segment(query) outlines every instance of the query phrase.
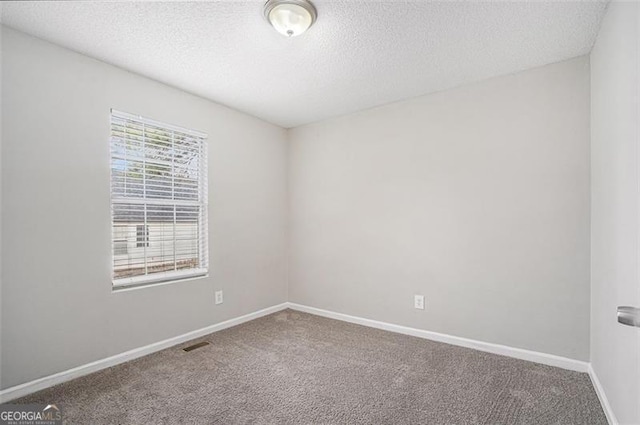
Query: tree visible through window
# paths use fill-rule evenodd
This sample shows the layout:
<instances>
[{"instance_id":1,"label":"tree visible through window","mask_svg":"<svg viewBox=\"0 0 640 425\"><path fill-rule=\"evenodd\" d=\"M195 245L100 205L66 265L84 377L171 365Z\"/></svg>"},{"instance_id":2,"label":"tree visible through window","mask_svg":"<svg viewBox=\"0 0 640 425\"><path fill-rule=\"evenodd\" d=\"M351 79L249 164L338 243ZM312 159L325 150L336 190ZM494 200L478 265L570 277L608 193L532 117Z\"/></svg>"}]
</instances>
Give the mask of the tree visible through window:
<instances>
[{"instance_id":1,"label":"tree visible through window","mask_svg":"<svg viewBox=\"0 0 640 425\"><path fill-rule=\"evenodd\" d=\"M175 279L208 273L207 208L207 170L206 135L193 131L120 112L111 111L111 191L113 263L113 285L128 285Z\"/></svg>"}]
</instances>

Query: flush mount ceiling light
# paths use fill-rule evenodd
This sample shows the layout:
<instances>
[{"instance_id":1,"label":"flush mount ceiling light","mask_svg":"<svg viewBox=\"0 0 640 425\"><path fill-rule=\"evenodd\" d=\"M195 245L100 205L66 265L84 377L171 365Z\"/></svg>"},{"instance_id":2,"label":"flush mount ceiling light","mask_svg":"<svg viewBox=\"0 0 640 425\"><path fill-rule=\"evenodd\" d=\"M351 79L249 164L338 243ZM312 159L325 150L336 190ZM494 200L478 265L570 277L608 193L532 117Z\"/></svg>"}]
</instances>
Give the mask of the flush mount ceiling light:
<instances>
[{"instance_id":1,"label":"flush mount ceiling light","mask_svg":"<svg viewBox=\"0 0 640 425\"><path fill-rule=\"evenodd\" d=\"M299 35L306 31L315 21L317 17L317 13L315 8L311 2L307 0L268 0L264 6L264 16L278 32L286 36L290 37Z\"/></svg>"}]
</instances>

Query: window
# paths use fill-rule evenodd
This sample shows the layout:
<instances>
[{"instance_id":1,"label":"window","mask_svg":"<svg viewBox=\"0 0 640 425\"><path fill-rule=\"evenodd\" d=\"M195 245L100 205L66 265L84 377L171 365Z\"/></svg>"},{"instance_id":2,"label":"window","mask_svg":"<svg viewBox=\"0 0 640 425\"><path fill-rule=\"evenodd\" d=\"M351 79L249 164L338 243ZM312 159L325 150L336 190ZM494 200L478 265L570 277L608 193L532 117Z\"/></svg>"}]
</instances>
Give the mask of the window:
<instances>
[{"instance_id":1,"label":"window","mask_svg":"<svg viewBox=\"0 0 640 425\"><path fill-rule=\"evenodd\" d=\"M136 228L136 245L138 248L141 247L149 247L149 226L147 225L137 225Z\"/></svg>"},{"instance_id":2,"label":"window","mask_svg":"<svg viewBox=\"0 0 640 425\"><path fill-rule=\"evenodd\" d=\"M207 150L205 134L125 113L111 110L111 202L112 222L113 286L126 286L173 280L206 274L208 270L207 211Z\"/></svg>"}]
</instances>

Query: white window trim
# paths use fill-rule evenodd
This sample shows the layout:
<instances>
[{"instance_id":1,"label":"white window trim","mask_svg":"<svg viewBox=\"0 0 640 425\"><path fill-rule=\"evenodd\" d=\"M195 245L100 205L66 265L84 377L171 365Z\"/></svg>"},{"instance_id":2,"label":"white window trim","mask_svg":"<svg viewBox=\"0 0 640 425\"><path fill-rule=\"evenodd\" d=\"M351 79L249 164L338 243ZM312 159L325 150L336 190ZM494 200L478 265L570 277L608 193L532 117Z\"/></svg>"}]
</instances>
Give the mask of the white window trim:
<instances>
[{"instance_id":1,"label":"white window trim","mask_svg":"<svg viewBox=\"0 0 640 425\"><path fill-rule=\"evenodd\" d=\"M156 284L161 283L171 283L199 277L208 277L208 269L203 268L201 269L192 269L157 273L114 280L114 289L139 286Z\"/></svg>"},{"instance_id":2,"label":"white window trim","mask_svg":"<svg viewBox=\"0 0 640 425\"><path fill-rule=\"evenodd\" d=\"M204 209L202 218L204 222L201 234L204 239L204 248L198 248L204 252L199 253L205 263L205 267L201 268L168 271L115 279L114 274L114 234L113 216L111 217L112 237L111 263L112 279L112 290L115 291L129 288L132 289L147 286L185 281L209 276L209 261L208 257L209 251L208 230L208 181L199 182L199 188L202 192L203 199L200 204ZM204 162L204 178L207 179L207 151L208 147L206 142L208 135L202 132L158 121L145 117L111 109L111 117L139 121L168 130L175 131L202 139L203 143L201 155L199 159ZM110 205L120 202L145 204L146 200L142 198L114 197L111 190ZM154 199L153 204L188 205L194 204L178 200L170 200ZM110 185L112 185L111 166L110 167ZM110 162L112 158L111 152L109 156Z\"/></svg>"}]
</instances>

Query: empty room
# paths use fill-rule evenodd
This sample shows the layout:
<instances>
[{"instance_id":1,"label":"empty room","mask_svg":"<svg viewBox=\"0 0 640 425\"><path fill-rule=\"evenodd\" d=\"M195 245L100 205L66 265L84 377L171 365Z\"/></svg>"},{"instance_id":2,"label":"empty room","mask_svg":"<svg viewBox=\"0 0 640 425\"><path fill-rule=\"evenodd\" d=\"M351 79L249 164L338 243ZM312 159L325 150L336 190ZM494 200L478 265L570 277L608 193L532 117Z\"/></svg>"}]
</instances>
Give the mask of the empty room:
<instances>
[{"instance_id":1,"label":"empty room","mask_svg":"<svg viewBox=\"0 0 640 425\"><path fill-rule=\"evenodd\" d=\"M3 1L0 11L0 425L117 424L224 424L640 425L640 1L542 0L501 1L331 0L113 1Z\"/></svg>"}]
</instances>

